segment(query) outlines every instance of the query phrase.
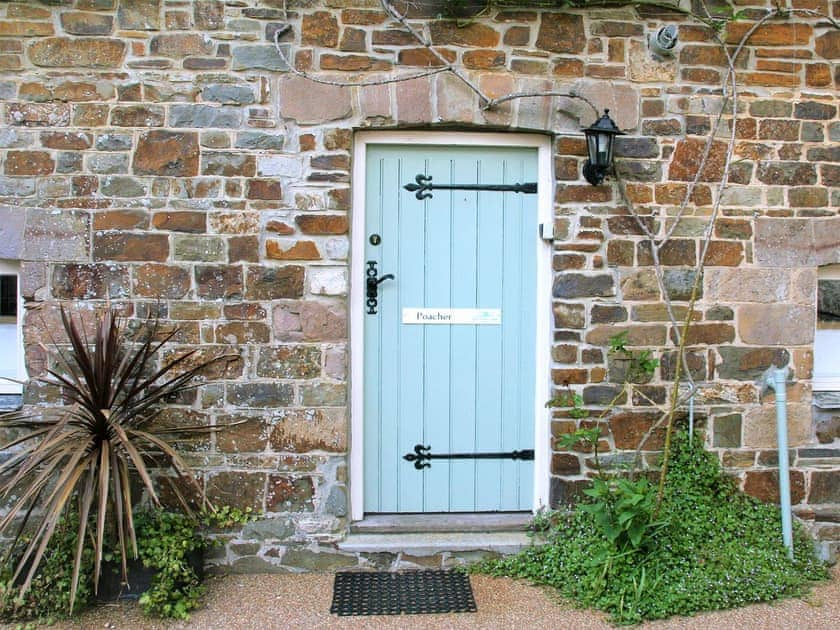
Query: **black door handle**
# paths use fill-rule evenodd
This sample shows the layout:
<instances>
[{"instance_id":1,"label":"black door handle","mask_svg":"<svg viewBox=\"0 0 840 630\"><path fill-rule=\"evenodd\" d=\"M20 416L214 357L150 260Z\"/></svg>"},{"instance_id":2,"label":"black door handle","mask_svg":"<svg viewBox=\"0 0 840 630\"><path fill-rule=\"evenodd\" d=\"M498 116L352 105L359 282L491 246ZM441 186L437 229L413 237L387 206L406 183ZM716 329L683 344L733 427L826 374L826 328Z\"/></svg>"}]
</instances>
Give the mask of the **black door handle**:
<instances>
[{"instance_id":1,"label":"black door handle","mask_svg":"<svg viewBox=\"0 0 840 630\"><path fill-rule=\"evenodd\" d=\"M366 296L367 314L376 314L378 303L378 288L379 284L388 279L395 279L394 274L386 274L378 278L377 261L367 261Z\"/></svg>"}]
</instances>

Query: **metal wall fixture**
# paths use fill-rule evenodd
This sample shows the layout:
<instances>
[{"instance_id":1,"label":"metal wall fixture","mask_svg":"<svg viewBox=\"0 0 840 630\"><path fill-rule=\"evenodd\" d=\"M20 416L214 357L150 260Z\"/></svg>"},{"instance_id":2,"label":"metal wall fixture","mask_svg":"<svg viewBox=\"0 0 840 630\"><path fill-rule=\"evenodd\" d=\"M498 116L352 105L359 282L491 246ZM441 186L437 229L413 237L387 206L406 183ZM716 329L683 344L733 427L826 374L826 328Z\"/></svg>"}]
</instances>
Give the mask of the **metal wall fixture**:
<instances>
[{"instance_id":1,"label":"metal wall fixture","mask_svg":"<svg viewBox=\"0 0 840 630\"><path fill-rule=\"evenodd\" d=\"M650 35L648 41L650 49L655 56L662 57L672 57L678 42L678 27L672 24L660 28L657 32Z\"/></svg>"},{"instance_id":2,"label":"metal wall fixture","mask_svg":"<svg viewBox=\"0 0 840 630\"><path fill-rule=\"evenodd\" d=\"M612 165L613 159L615 137L623 134L609 115L609 109L605 109L603 115L591 126L583 130L587 140L588 159L583 168L583 175L588 182L593 185L600 185Z\"/></svg>"},{"instance_id":3,"label":"metal wall fixture","mask_svg":"<svg viewBox=\"0 0 840 630\"><path fill-rule=\"evenodd\" d=\"M538 184L535 182L508 184L432 184L432 176L421 174L415 176L415 183L410 183L403 186L404 189L410 192L414 192L417 199L420 200L433 197L432 190L461 190L480 191L513 192L527 194L537 194Z\"/></svg>"},{"instance_id":4,"label":"metal wall fixture","mask_svg":"<svg viewBox=\"0 0 840 630\"><path fill-rule=\"evenodd\" d=\"M425 446L421 444L416 444L413 453L408 453L403 456L403 459L409 462L413 462L415 469L420 470L431 467L431 460L436 459L507 459L527 461L534 461L534 449L515 450L508 452L453 453L437 454L431 452L431 446Z\"/></svg>"}]
</instances>

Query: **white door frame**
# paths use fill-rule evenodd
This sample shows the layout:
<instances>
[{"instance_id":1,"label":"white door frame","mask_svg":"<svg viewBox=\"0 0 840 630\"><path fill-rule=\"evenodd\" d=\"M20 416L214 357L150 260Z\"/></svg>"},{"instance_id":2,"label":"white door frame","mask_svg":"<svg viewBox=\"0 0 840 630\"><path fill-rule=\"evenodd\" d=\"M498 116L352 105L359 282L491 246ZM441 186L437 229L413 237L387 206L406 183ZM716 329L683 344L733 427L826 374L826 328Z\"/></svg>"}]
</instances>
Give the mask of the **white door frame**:
<instances>
[{"instance_id":1,"label":"white door frame","mask_svg":"<svg viewBox=\"0 0 840 630\"><path fill-rule=\"evenodd\" d=\"M553 223L553 203L554 183L551 161L551 137L547 135L513 133L395 131L361 131L354 135L351 240L350 319L350 380L351 398L349 478L351 520L361 520L364 514L363 488L364 372L364 288L365 214L366 192L365 185L366 153L368 144L442 145L482 147L493 146L536 148L538 152L538 225ZM534 234L537 256L537 274L536 337L535 341L536 373L534 410L535 432L534 489L533 512L548 505L549 494L550 434L549 413L544 404L550 398L551 298L551 241L543 241L538 234Z\"/></svg>"}]
</instances>

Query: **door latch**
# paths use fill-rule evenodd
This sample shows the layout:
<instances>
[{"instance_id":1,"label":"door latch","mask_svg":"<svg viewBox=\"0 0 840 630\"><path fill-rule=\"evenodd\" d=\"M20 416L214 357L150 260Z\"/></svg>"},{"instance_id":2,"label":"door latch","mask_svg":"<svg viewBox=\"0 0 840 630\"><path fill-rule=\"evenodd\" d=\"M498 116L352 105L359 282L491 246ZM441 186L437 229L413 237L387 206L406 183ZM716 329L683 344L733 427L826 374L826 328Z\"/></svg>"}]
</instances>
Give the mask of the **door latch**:
<instances>
[{"instance_id":1,"label":"door latch","mask_svg":"<svg viewBox=\"0 0 840 630\"><path fill-rule=\"evenodd\" d=\"M366 296L367 314L376 314L378 303L378 287L380 283L386 280L395 278L393 274L386 274L378 278L377 261L367 261Z\"/></svg>"}]
</instances>

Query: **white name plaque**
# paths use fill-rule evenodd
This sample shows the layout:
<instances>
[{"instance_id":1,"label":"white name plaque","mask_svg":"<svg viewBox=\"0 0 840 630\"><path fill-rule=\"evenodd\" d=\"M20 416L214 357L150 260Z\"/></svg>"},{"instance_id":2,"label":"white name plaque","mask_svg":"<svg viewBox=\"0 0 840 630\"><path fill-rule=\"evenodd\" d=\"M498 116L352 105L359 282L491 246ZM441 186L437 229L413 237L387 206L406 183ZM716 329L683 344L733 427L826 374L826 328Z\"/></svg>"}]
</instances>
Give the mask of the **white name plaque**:
<instances>
[{"instance_id":1,"label":"white name plaque","mask_svg":"<svg viewBox=\"0 0 840 630\"><path fill-rule=\"evenodd\" d=\"M456 324L479 325L501 325L501 309L444 308L402 308L402 324L423 324L427 325L438 324L449 325Z\"/></svg>"}]
</instances>

